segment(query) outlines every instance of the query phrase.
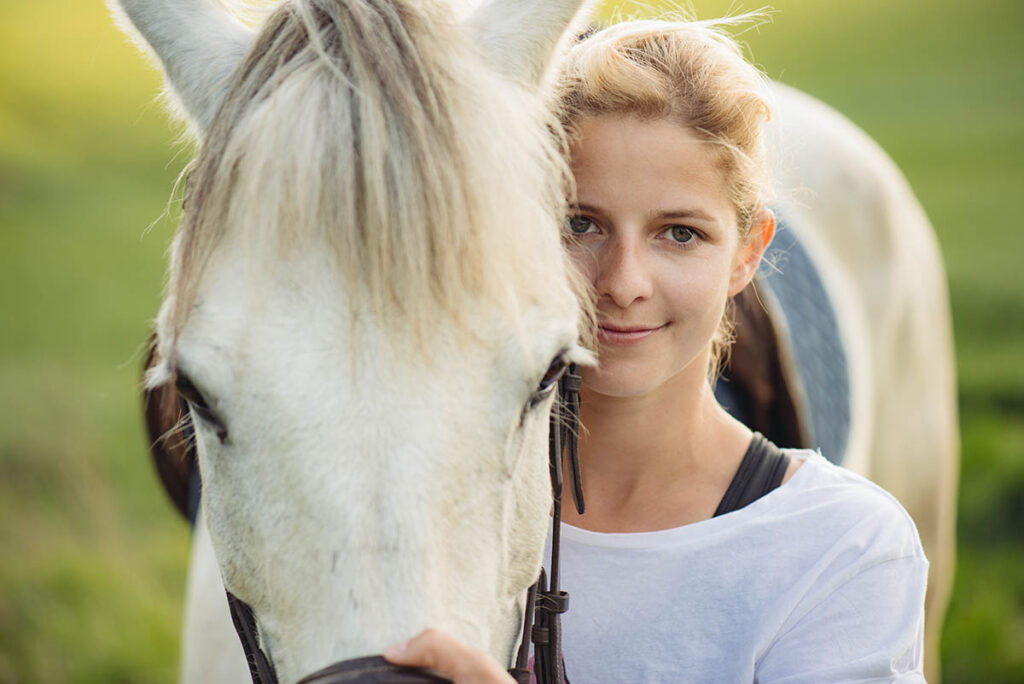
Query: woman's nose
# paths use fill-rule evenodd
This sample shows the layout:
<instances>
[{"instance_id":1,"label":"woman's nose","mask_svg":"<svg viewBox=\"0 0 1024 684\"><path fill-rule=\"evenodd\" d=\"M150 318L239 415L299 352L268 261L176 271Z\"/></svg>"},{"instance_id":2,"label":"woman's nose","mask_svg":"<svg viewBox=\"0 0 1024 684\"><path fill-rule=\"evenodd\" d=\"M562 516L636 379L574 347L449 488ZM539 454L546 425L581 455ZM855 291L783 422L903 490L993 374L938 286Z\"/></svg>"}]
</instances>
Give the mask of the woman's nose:
<instances>
[{"instance_id":1,"label":"woman's nose","mask_svg":"<svg viewBox=\"0 0 1024 684\"><path fill-rule=\"evenodd\" d=\"M606 245L599 260L599 271L594 284L599 297L611 299L618 307L625 308L637 301L649 298L652 293L652 279L645 262L642 246L630 240L615 239Z\"/></svg>"}]
</instances>

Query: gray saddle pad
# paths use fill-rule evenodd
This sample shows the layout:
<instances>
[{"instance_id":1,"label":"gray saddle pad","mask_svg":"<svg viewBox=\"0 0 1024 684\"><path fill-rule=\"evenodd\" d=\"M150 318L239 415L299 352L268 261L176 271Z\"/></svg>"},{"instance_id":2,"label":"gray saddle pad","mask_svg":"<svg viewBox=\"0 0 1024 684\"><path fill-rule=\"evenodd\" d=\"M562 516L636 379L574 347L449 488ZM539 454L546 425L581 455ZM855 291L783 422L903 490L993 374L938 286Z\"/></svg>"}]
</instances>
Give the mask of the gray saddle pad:
<instances>
[{"instance_id":1,"label":"gray saddle pad","mask_svg":"<svg viewBox=\"0 0 1024 684\"><path fill-rule=\"evenodd\" d=\"M766 303L782 343L787 344L797 377L793 379L799 390L795 397L812 445L833 463L841 464L848 444L851 421L850 373L847 354L841 337L834 307L825 289L820 273L795 233L780 220L774 241L767 252L758 273L758 288ZM729 382L716 384L716 395L721 403L742 421L745 416L736 414L736 405Z\"/></svg>"}]
</instances>

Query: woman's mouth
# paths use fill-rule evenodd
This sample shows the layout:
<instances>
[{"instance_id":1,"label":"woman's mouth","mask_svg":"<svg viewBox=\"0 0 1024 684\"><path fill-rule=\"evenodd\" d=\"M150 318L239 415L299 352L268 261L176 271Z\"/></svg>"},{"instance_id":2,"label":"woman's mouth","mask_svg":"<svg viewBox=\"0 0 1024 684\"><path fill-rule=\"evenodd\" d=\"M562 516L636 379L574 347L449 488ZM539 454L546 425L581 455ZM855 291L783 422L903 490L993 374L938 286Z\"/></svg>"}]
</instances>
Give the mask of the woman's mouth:
<instances>
[{"instance_id":1,"label":"woman's mouth","mask_svg":"<svg viewBox=\"0 0 1024 684\"><path fill-rule=\"evenodd\" d=\"M667 326L667 324L656 326L632 326L618 325L606 323L599 326L598 331L599 343L611 345L626 345L637 344L647 339Z\"/></svg>"}]
</instances>

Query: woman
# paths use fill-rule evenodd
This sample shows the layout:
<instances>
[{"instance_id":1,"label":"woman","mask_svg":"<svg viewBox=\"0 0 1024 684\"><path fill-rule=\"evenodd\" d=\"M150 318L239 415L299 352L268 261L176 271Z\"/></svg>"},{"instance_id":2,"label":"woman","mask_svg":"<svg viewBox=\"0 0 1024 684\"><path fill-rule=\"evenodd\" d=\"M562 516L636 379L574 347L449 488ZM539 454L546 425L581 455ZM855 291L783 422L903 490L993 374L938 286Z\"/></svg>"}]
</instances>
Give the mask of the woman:
<instances>
[{"instance_id":1,"label":"woman","mask_svg":"<svg viewBox=\"0 0 1024 684\"><path fill-rule=\"evenodd\" d=\"M727 302L750 282L776 227L767 198L762 126L770 113L762 79L732 41L707 25L635 21L599 31L574 47L561 83L563 121L571 137L571 163L577 186L578 212L569 222L571 253L597 293L599 366L583 370L581 464L588 508L585 516L566 511L562 536L562 584L573 592L572 609L563 617L566 669L574 682L757 682L921 681L923 606L927 565L913 523L897 502L880 488L808 451L781 451L731 417L715 400L710 381L729 340ZM498 663L430 630L388 653L395 662L433 666L460 683L509 681ZM755 492L741 486L752 472L764 476Z\"/></svg>"}]
</instances>

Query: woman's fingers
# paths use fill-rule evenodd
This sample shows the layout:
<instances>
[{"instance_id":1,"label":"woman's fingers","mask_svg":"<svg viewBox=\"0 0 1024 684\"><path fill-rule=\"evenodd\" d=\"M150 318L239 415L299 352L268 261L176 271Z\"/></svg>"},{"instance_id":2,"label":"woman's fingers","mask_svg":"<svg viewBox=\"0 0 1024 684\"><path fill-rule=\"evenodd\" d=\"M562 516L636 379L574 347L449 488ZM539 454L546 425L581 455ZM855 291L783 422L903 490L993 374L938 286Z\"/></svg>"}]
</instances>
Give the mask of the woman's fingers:
<instances>
[{"instance_id":1,"label":"woman's fingers","mask_svg":"<svg viewBox=\"0 0 1024 684\"><path fill-rule=\"evenodd\" d=\"M513 679L488 654L472 649L448 634L435 629L428 629L408 641L391 646L384 652L384 657L393 664L430 668L450 679L456 684L515 684Z\"/></svg>"}]
</instances>

